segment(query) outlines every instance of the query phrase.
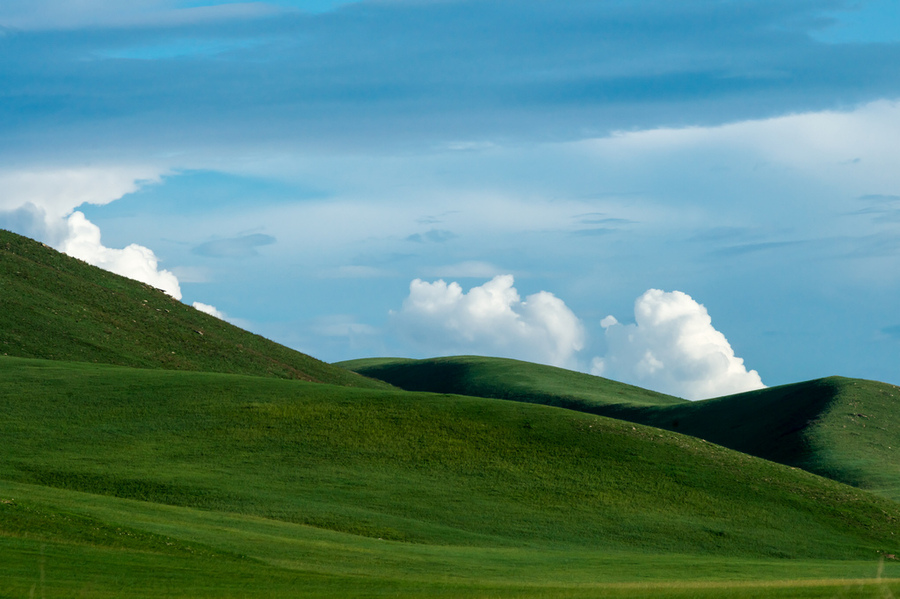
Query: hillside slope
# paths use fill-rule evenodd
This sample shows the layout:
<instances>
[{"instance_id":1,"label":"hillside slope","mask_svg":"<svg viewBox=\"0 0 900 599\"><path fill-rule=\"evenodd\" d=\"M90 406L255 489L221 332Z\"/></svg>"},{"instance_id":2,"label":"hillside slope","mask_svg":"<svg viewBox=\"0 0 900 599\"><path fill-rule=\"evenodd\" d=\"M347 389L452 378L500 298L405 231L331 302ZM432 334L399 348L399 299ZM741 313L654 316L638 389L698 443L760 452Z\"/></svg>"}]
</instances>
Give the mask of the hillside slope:
<instances>
[{"instance_id":1,"label":"hillside slope","mask_svg":"<svg viewBox=\"0 0 900 599\"><path fill-rule=\"evenodd\" d=\"M374 359L346 362L339 365L407 389L427 390L556 405L684 433L749 454L805 470L900 500L900 388L890 384L836 377L771 388L721 398L692 402L671 398L590 375L510 360L466 356L428 360Z\"/></svg>"},{"instance_id":2,"label":"hillside slope","mask_svg":"<svg viewBox=\"0 0 900 599\"><path fill-rule=\"evenodd\" d=\"M367 387L387 387L382 383L352 374L248 332L190 307L147 285L105 271L60 253L35 241L0 229L0 355L103 363L136 367L249 374Z\"/></svg>"}]
</instances>

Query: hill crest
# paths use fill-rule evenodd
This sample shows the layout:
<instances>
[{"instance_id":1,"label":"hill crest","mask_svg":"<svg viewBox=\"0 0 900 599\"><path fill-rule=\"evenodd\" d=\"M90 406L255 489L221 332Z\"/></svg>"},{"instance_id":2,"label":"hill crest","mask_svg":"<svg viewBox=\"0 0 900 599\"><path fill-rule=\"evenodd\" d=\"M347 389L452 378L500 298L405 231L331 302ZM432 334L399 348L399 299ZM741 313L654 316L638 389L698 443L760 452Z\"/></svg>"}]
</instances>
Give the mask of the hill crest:
<instances>
[{"instance_id":1,"label":"hill crest","mask_svg":"<svg viewBox=\"0 0 900 599\"><path fill-rule=\"evenodd\" d=\"M108 272L56 251L40 242L0 229L0 354L20 357L100 363L136 367L258 375L363 387L387 387L384 383L367 379L283 346L183 304L152 286Z\"/></svg>"}]
</instances>

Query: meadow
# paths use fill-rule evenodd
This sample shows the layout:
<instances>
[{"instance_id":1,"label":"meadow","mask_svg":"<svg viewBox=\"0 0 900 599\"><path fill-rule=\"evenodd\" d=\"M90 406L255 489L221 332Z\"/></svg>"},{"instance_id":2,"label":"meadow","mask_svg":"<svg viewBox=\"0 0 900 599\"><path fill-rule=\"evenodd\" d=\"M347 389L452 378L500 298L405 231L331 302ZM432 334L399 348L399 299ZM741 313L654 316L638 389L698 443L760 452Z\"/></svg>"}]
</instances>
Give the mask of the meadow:
<instances>
[{"instance_id":1,"label":"meadow","mask_svg":"<svg viewBox=\"0 0 900 599\"><path fill-rule=\"evenodd\" d=\"M482 386L406 391L409 381L381 381L299 354L175 302L158 291L85 265L22 237L0 235L0 440L0 597L885 597L900 591L900 507L882 487L876 493L670 429L671 411L693 408L685 401L621 384L535 365L457 358L492 370L473 378ZM873 435L875 420L890 411L891 393L881 386L835 379L839 392L816 404L822 423L845 402L867 417L854 416L864 427L817 437L846 467L870 445L892 442L890 423ZM657 426L579 409L579 404L658 416ZM712 412L678 415L686 428L721 417ZM453 379L434 370L409 376L442 385ZM871 458L888 462L889 448Z\"/></svg>"}]
</instances>

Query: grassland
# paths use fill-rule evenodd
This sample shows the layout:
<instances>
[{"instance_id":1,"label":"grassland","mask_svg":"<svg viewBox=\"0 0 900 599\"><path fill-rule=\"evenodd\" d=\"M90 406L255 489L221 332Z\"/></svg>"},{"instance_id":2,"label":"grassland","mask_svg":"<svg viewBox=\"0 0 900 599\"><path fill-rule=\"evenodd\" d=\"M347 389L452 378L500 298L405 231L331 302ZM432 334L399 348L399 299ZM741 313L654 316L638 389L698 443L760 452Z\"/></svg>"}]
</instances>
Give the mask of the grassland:
<instances>
[{"instance_id":1,"label":"grassland","mask_svg":"<svg viewBox=\"0 0 900 599\"><path fill-rule=\"evenodd\" d=\"M739 451L806 470L900 501L900 388L884 383L839 377L833 377L696 402L688 402L586 374L512 360L466 356L425 360L369 359L340 363L344 367L391 383L405 389L455 393L553 405L614 417L692 435Z\"/></svg>"},{"instance_id":2,"label":"grassland","mask_svg":"<svg viewBox=\"0 0 900 599\"><path fill-rule=\"evenodd\" d=\"M592 547L549 547L533 544L510 547L487 547L417 544L375 539L239 514L176 507L0 481L0 496L7 497L0 505L4 525L0 540L0 596L9 597L458 597L859 597L888 597L900 589L900 569L893 561L865 560L778 559L615 551Z\"/></svg>"},{"instance_id":3,"label":"grassland","mask_svg":"<svg viewBox=\"0 0 900 599\"><path fill-rule=\"evenodd\" d=\"M873 581L882 555L900 553L900 506L851 487L681 435L608 418L545 406L449 395L352 388L249 376L139 369L5 357L0 360L0 437L0 545L4 554L0 574L12 596L39 583L42 562L45 582L56 594L210 596L296 595L299 584L308 596L590 596L595 593L631 595L643 584L664 595L766 592L831 589L822 579L869 579L864 583L833 582L868 592L895 581ZM900 576L891 560L882 576Z\"/></svg>"},{"instance_id":4,"label":"grassland","mask_svg":"<svg viewBox=\"0 0 900 599\"><path fill-rule=\"evenodd\" d=\"M789 424L801 422L805 455L840 464L845 479L891 460L891 389L838 379L823 382L831 396L804 387L762 395L695 404L630 386L531 364L466 358L423 370L419 362L404 362L405 385L431 385L409 392L302 355L189 308L154 289L88 266L25 238L0 231L0 571L0 597L888 597L900 591L900 504L860 489L672 431L727 423L750 441L767 423L750 417L756 404L772 415L802 395Z\"/></svg>"}]
</instances>

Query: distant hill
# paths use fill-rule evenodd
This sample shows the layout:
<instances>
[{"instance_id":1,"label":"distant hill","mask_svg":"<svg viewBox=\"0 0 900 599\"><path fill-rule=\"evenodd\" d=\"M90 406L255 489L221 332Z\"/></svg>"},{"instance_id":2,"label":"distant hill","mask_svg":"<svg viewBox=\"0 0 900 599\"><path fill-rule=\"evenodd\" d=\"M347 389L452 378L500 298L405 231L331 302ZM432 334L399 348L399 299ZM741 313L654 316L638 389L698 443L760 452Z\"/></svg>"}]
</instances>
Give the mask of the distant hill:
<instances>
[{"instance_id":1,"label":"distant hill","mask_svg":"<svg viewBox=\"0 0 900 599\"><path fill-rule=\"evenodd\" d=\"M647 424L696 436L747 453L800 468L900 500L900 387L880 382L838 377L815 380L654 410L635 411L630 419Z\"/></svg>"},{"instance_id":2,"label":"distant hill","mask_svg":"<svg viewBox=\"0 0 900 599\"><path fill-rule=\"evenodd\" d=\"M553 405L613 417L692 435L751 455L793 466L900 500L900 388L884 383L835 377L760 390L742 394L696 402L685 401L586 374L513 360L463 356L425 360L381 358L345 362L338 364L405 389L455 393Z\"/></svg>"},{"instance_id":3,"label":"distant hill","mask_svg":"<svg viewBox=\"0 0 900 599\"><path fill-rule=\"evenodd\" d=\"M607 379L569 370L512 359L475 356L454 356L419 360L400 358L370 358L338 362L334 364L369 377L380 379L406 390L457 394L538 403L602 414L610 406L635 407L679 405L691 403L686 400Z\"/></svg>"},{"instance_id":4,"label":"distant hill","mask_svg":"<svg viewBox=\"0 0 900 599\"><path fill-rule=\"evenodd\" d=\"M0 229L0 355L112 364L136 367L249 374L366 387L386 387L382 383L363 378L243 330L184 304L150 286L100 269L58 252L38 242Z\"/></svg>"}]
</instances>

